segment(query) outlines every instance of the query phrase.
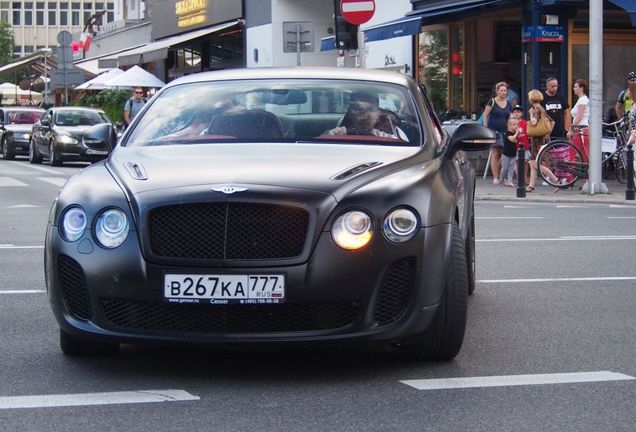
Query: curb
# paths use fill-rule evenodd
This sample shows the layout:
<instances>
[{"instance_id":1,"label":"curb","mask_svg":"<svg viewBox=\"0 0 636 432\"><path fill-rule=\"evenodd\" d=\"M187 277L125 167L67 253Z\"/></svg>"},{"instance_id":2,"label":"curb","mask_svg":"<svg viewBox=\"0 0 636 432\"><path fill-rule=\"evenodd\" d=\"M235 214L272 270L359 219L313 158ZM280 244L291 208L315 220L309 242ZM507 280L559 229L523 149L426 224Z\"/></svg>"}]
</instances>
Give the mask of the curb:
<instances>
[{"instance_id":1,"label":"curb","mask_svg":"<svg viewBox=\"0 0 636 432\"><path fill-rule=\"evenodd\" d=\"M475 201L510 201L522 203L523 202L538 202L561 203L583 203L587 204L591 203L600 204L610 204L632 206L636 206L636 201L632 200L625 200L611 194L596 195L582 194L578 196L563 196L559 197L547 195L543 196L539 194L531 196L530 198L528 193L525 198L519 198L514 195L509 196L497 194L481 193L477 192L475 195Z\"/></svg>"}]
</instances>

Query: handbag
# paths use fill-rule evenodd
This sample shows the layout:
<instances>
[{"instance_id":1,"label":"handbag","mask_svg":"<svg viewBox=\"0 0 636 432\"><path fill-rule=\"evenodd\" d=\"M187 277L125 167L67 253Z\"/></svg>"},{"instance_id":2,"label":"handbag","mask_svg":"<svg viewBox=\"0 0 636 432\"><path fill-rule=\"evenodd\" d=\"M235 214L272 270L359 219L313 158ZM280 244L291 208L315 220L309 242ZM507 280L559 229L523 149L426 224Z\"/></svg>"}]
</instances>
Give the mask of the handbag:
<instances>
[{"instance_id":1,"label":"handbag","mask_svg":"<svg viewBox=\"0 0 636 432\"><path fill-rule=\"evenodd\" d=\"M542 137L551 134L554 124L554 123L545 112L541 112L540 118L538 120L536 125L532 125L531 121L528 121L527 126L526 132L528 136L535 137Z\"/></svg>"}]
</instances>

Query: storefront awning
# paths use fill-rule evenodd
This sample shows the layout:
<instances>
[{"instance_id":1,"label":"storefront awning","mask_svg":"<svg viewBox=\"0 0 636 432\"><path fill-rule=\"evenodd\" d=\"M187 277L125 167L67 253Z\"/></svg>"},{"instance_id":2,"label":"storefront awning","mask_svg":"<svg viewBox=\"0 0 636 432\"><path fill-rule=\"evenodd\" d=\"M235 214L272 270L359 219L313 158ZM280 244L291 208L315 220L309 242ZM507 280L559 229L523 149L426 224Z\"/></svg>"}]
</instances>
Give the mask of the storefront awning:
<instances>
[{"instance_id":1,"label":"storefront awning","mask_svg":"<svg viewBox=\"0 0 636 432\"><path fill-rule=\"evenodd\" d=\"M163 39L149 43L141 47L125 52L118 56L118 62L119 66L135 65L144 63L148 63L153 61L166 59L168 54L168 48L214 33L239 24L242 20L236 20L229 22L210 27Z\"/></svg>"},{"instance_id":2,"label":"storefront awning","mask_svg":"<svg viewBox=\"0 0 636 432\"><path fill-rule=\"evenodd\" d=\"M487 0L485 1L467 0L461 1L439 1L426 4L426 9L420 9L409 12L405 17L386 22L363 30L365 42L370 42L394 38L404 36L410 36L419 33L424 25L436 24L442 22L452 21L458 18L472 15L476 15L493 9L494 8L516 6L522 2L519 0Z\"/></svg>"},{"instance_id":3,"label":"storefront awning","mask_svg":"<svg viewBox=\"0 0 636 432\"><path fill-rule=\"evenodd\" d=\"M633 27L636 27L636 1L632 0L610 0L610 2L619 7L623 9L630 15L630 19Z\"/></svg>"},{"instance_id":4,"label":"storefront awning","mask_svg":"<svg viewBox=\"0 0 636 432\"><path fill-rule=\"evenodd\" d=\"M330 37L323 38L321 39L320 50L321 52L335 50L336 48L336 43L335 36L328 36Z\"/></svg>"}]
</instances>

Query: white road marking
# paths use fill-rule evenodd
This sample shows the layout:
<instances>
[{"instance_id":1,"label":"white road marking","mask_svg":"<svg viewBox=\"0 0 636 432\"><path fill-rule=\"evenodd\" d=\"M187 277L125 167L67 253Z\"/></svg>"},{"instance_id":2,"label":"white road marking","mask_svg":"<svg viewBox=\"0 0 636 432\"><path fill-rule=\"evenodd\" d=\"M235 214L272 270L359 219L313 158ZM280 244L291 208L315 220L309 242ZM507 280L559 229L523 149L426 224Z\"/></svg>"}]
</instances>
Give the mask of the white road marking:
<instances>
[{"instance_id":1,"label":"white road marking","mask_svg":"<svg viewBox=\"0 0 636 432\"><path fill-rule=\"evenodd\" d=\"M504 205L503 208L520 209L532 209L536 207L530 206L522 206L508 205Z\"/></svg>"},{"instance_id":2,"label":"white road marking","mask_svg":"<svg viewBox=\"0 0 636 432\"><path fill-rule=\"evenodd\" d=\"M624 277L588 277L566 278L544 278L522 279L492 279L478 280L477 283L525 283L548 282L564 282L587 281L615 281L636 280L636 276L626 276Z\"/></svg>"},{"instance_id":3,"label":"white road marking","mask_svg":"<svg viewBox=\"0 0 636 432\"><path fill-rule=\"evenodd\" d=\"M611 217L611 216L606 218L611 219L636 219L636 216L627 216Z\"/></svg>"},{"instance_id":4,"label":"white road marking","mask_svg":"<svg viewBox=\"0 0 636 432\"><path fill-rule=\"evenodd\" d=\"M477 242L537 242L560 241L595 241L618 240L636 240L636 236L561 236L563 237L551 238L512 238L490 239L476 239Z\"/></svg>"},{"instance_id":5,"label":"white road marking","mask_svg":"<svg viewBox=\"0 0 636 432\"><path fill-rule=\"evenodd\" d=\"M200 397L191 394L183 390L170 390L151 390L74 394L39 395L33 396L22 396L0 397L0 409L35 408L100 405L142 403L186 401L200 400Z\"/></svg>"},{"instance_id":6,"label":"white road marking","mask_svg":"<svg viewBox=\"0 0 636 432\"><path fill-rule=\"evenodd\" d=\"M588 206L574 205L556 205L556 208L588 208Z\"/></svg>"},{"instance_id":7,"label":"white road marking","mask_svg":"<svg viewBox=\"0 0 636 432\"><path fill-rule=\"evenodd\" d=\"M607 371L600 371L596 372L563 373L551 374L517 375L453 378L412 380L402 380L400 382L420 390L433 390L496 387L531 385L561 384L591 382L599 382L629 380L636 379L634 377L618 373Z\"/></svg>"},{"instance_id":8,"label":"white road marking","mask_svg":"<svg viewBox=\"0 0 636 432\"><path fill-rule=\"evenodd\" d=\"M37 294L44 293L47 291L43 290L0 290L0 295L17 294Z\"/></svg>"},{"instance_id":9,"label":"white road marking","mask_svg":"<svg viewBox=\"0 0 636 432\"><path fill-rule=\"evenodd\" d=\"M0 187L21 187L28 186L27 184L9 177L0 177Z\"/></svg>"},{"instance_id":10,"label":"white road marking","mask_svg":"<svg viewBox=\"0 0 636 432\"><path fill-rule=\"evenodd\" d=\"M609 207L612 208L632 208L634 207L626 205L618 204L610 204Z\"/></svg>"},{"instance_id":11,"label":"white road marking","mask_svg":"<svg viewBox=\"0 0 636 432\"><path fill-rule=\"evenodd\" d=\"M31 164L25 164L21 162L16 162L14 161L10 163L12 163L18 165L22 167L33 169L51 174L59 175L63 175L63 172L61 171L56 170L39 166L38 166Z\"/></svg>"},{"instance_id":12,"label":"white road marking","mask_svg":"<svg viewBox=\"0 0 636 432\"><path fill-rule=\"evenodd\" d=\"M44 245L38 246L39 245L21 246L17 246L10 244L0 244L0 249L40 249L44 248Z\"/></svg>"},{"instance_id":13,"label":"white road marking","mask_svg":"<svg viewBox=\"0 0 636 432\"><path fill-rule=\"evenodd\" d=\"M10 209L21 208L37 208L42 207L37 205L24 204L20 204L18 205L17 205L6 207Z\"/></svg>"},{"instance_id":14,"label":"white road marking","mask_svg":"<svg viewBox=\"0 0 636 432\"><path fill-rule=\"evenodd\" d=\"M475 217L475 219L496 220L504 220L513 219L511 220L518 219L522 220L525 219L544 219L544 217L533 217L529 216L525 217L522 216L518 217L489 217L486 216L482 217Z\"/></svg>"},{"instance_id":15,"label":"white road marking","mask_svg":"<svg viewBox=\"0 0 636 432\"><path fill-rule=\"evenodd\" d=\"M56 185L57 186L62 186L66 183L67 179L62 177L37 177L38 179L39 180Z\"/></svg>"}]
</instances>

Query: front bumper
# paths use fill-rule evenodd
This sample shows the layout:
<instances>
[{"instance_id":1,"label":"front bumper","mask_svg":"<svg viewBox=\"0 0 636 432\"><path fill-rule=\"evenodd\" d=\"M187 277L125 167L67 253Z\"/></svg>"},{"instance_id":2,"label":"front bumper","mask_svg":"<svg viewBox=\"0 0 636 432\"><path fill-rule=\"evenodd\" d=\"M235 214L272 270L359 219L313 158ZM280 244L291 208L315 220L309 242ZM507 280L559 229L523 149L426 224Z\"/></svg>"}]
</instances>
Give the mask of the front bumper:
<instances>
[{"instance_id":1,"label":"front bumper","mask_svg":"<svg viewBox=\"0 0 636 432\"><path fill-rule=\"evenodd\" d=\"M390 244L378 232L368 248L357 252L346 252L334 245L328 232L322 232L308 261L298 265L278 266L273 261L255 263L252 268L167 266L147 262L142 255L136 234L133 230L124 244L115 250L102 250L92 239L90 230L77 242L69 243L60 238L57 227L48 225L45 255L47 289L55 317L62 328L78 337L125 343L158 342L232 343L247 342L394 342L418 335L425 331L434 317L444 289L444 269L450 242L450 225L445 224L422 229L414 239L403 245ZM236 274L265 273L281 273L286 275L286 300L284 304L248 305L216 305L168 304L163 299L164 273L214 273Z\"/></svg>"},{"instance_id":2,"label":"front bumper","mask_svg":"<svg viewBox=\"0 0 636 432\"><path fill-rule=\"evenodd\" d=\"M99 151L90 149L79 143L75 144L62 143L58 142L57 147L60 151L60 155L64 161L81 161L94 162L102 160L108 157L108 151Z\"/></svg>"},{"instance_id":3,"label":"front bumper","mask_svg":"<svg viewBox=\"0 0 636 432\"><path fill-rule=\"evenodd\" d=\"M7 144L12 151L16 155L29 155L29 140L22 138L17 138L14 136L10 136L7 141Z\"/></svg>"}]
</instances>

